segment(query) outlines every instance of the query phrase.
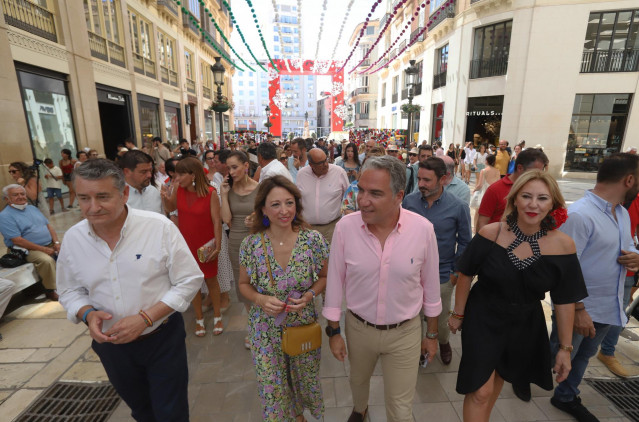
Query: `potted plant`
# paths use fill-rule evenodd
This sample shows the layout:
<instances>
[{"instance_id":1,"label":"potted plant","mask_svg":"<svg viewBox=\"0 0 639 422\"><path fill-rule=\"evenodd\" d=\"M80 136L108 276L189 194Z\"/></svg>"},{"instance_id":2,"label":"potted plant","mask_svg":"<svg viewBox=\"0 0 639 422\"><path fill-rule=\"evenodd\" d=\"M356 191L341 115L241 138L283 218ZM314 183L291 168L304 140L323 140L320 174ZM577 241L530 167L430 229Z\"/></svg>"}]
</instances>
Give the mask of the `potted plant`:
<instances>
[{"instance_id":1,"label":"potted plant","mask_svg":"<svg viewBox=\"0 0 639 422\"><path fill-rule=\"evenodd\" d=\"M217 112L225 112L229 110L233 110L234 108L234 103L224 96L222 96L220 100L214 99L209 108L209 110Z\"/></svg>"},{"instance_id":2,"label":"potted plant","mask_svg":"<svg viewBox=\"0 0 639 422\"><path fill-rule=\"evenodd\" d=\"M421 106L417 105L411 104L406 103L401 106L400 109L402 112L407 114L414 113L421 111Z\"/></svg>"}]
</instances>

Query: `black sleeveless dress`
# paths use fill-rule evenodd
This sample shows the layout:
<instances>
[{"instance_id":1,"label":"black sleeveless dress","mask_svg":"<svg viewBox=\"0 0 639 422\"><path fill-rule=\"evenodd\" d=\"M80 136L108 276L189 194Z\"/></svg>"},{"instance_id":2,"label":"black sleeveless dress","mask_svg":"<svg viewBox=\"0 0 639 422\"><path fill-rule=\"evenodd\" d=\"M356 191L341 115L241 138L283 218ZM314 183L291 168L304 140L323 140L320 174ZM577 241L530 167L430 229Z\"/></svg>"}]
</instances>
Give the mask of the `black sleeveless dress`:
<instances>
[{"instance_id":1,"label":"black sleeveless dress","mask_svg":"<svg viewBox=\"0 0 639 422\"><path fill-rule=\"evenodd\" d=\"M462 330L462 355L458 376L456 390L459 394L467 394L477 390L486 383L494 370L506 381L512 383L534 383L546 390L551 390L553 386L550 350L547 328L541 302L548 290L554 304L567 304L579 301L588 296L579 262L576 254L562 255L539 255L532 259L520 261L500 245L477 234L457 262L459 272L466 275L478 275L478 281L471 289L465 309Z\"/></svg>"}]
</instances>

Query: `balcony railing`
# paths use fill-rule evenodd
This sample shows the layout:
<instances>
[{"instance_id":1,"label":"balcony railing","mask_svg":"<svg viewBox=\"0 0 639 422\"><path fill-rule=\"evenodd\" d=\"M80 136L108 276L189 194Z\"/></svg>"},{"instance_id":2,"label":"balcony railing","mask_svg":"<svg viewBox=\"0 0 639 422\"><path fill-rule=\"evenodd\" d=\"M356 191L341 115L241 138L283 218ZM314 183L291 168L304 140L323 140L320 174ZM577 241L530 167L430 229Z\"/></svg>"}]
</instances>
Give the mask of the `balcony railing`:
<instances>
[{"instance_id":1,"label":"balcony railing","mask_svg":"<svg viewBox=\"0 0 639 422\"><path fill-rule=\"evenodd\" d=\"M26 0L2 0L5 20L7 24L13 26L54 42L57 42L57 37L53 14L46 9Z\"/></svg>"},{"instance_id":2,"label":"balcony railing","mask_svg":"<svg viewBox=\"0 0 639 422\"><path fill-rule=\"evenodd\" d=\"M398 93L393 93L392 96L392 102L393 104L397 102L398 100Z\"/></svg>"},{"instance_id":3,"label":"balcony railing","mask_svg":"<svg viewBox=\"0 0 639 422\"><path fill-rule=\"evenodd\" d=\"M167 12L171 14L176 18L180 17L179 16L178 10L176 5L175 4L172 0L157 0L157 4L159 9Z\"/></svg>"},{"instance_id":4,"label":"balcony railing","mask_svg":"<svg viewBox=\"0 0 639 422\"><path fill-rule=\"evenodd\" d=\"M174 71L167 68L163 66L160 67L161 72L160 73L162 82L177 87L178 82L177 77L177 72Z\"/></svg>"},{"instance_id":5,"label":"balcony railing","mask_svg":"<svg viewBox=\"0 0 639 422\"><path fill-rule=\"evenodd\" d=\"M419 27L411 33L409 40L409 41L413 40L416 36L418 33L422 31L423 27ZM414 41L414 43L423 41L425 38L425 33L423 33L415 40Z\"/></svg>"},{"instance_id":6,"label":"balcony railing","mask_svg":"<svg viewBox=\"0 0 639 422\"><path fill-rule=\"evenodd\" d=\"M125 52L123 47L104 38L88 30L89 43L92 56L101 60L115 64L122 67L125 67Z\"/></svg>"},{"instance_id":7,"label":"balcony railing","mask_svg":"<svg viewBox=\"0 0 639 422\"><path fill-rule=\"evenodd\" d=\"M403 50L406 46L407 42L406 40L403 40L400 44L397 50L398 53Z\"/></svg>"},{"instance_id":8,"label":"balcony railing","mask_svg":"<svg viewBox=\"0 0 639 422\"><path fill-rule=\"evenodd\" d=\"M134 71L138 73L155 79L156 77L155 62L136 53L133 53Z\"/></svg>"},{"instance_id":9,"label":"balcony railing","mask_svg":"<svg viewBox=\"0 0 639 422\"><path fill-rule=\"evenodd\" d=\"M403 88L401 92L401 99L403 100L407 98L408 98L408 94L409 88Z\"/></svg>"},{"instance_id":10,"label":"balcony railing","mask_svg":"<svg viewBox=\"0 0 639 422\"><path fill-rule=\"evenodd\" d=\"M441 6L436 12L430 15L433 17L431 25L428 29L431 31L438 25L445 20L450 18L454 18L455 14L455 1L453 0L451 3L445 6Z\"/></svg>"},{"instance_id":11,"label":"balcony railing","mask_svg":"<svg viewBox=\"0 0 639 422\"><path fill-rule=\"evenodd\" d=\"M200 32L190 18L191 17L196 18L189 12L187 12L182 14L184 28L187 28L191 30L195 35L199 37L200 36Z\"/></svg>"},{"instance_id":12,"label":"balcony railing","mask_svg":"<svg viewBox=\"0 0 639 422\"><path fill-rule=\"evenodd\" d=\"M364 120L369 118L369 113L360 113L356 115L356 119L360 120Z\"/></svg>"},{"instance_id":13,"label":"balcony railing","mask_svg":"<svg viewBox=\"0 0 639 422\"><path fill-rule=\"evenodd\" d=\"M471 79L487 77L506 75L508 66L508 56L504 56L502 57L497 57L489 59L477 59L471 61L470 76Z\"/></svg>"},{"instance_id":14,"label":"balcony railing","mask_svg":"<svg viewBox=\"0 0 639 422\"><path fill-rule=\"evenodd\" d=\"M639 49L625 49L623 50L601 51L584 51L582 58L581 73L619 72L633 72L639 70Z\"/></svg>"},{"instance_id":15,"label":"balcony railing","mask_svg":"<svg viewBox=\"0 0 639 422\"><path fill-rule=\"evenodd\" d=\"M363 61L359 64L360 67L369 66L370 66L370 61L371 60L367 59Z\"/></svg>"},{"instance_id":16,"label":"balcony railing","mask_svg":"<svg viewBox=\"0 0 639 422\"><path fill-rule=\"evenodd\" d=\"M195 88L195 83L194 81L190 79L186 79L186 81L187 91L193 94L195 94L196 93Z\"/></svg>"},{"instance_id":17,"label":"balcony railing","mask_svg":"<svg viewBox=\"0 0 639 422\"><path fill-rule=\"evenodd\" d=\"M433 78L433 89L437 89L441 87L446 86L446 82L447 70L442 72L434 75Z\"/></svg>"},{"instance_id":18,"label":"balcony railing","mask_svg":"<svg viewBox=\"0 0 639 422\"><path fill-rule=\"evenodd\" d=\"M204 98L211 99L211 88L204 86L203 89L203 94Z\"/></svg>"},{"instance_id":19,"label":"balcony railing","mask_svg":"<svg viewBox=\"0 0 639 422\"><path fill-rule=\"evenodd\" d=\"M386 13L381 19L380 21L379 28L383 28L386 23L390 17L390 14L388 13Z\"/></svg>"}]
</instances>

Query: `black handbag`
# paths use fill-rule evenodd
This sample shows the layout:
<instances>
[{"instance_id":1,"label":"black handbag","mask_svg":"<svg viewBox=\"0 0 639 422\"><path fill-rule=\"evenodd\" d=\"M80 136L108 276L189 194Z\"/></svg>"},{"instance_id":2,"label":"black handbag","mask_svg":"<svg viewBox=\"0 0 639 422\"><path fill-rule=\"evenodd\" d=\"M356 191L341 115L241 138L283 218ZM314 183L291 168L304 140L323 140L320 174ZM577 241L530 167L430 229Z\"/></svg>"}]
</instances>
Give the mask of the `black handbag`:
<instances>
[{"instance_id":1,"label":"black handbag","mask_svg":"<svg viewBox=\"0 0 639 422\"><path fill-rule=\"evenodd\" d=\"M21 250L9 248L8 253L0 257L0 266L6 268L14 268L23 265L27 263L26 256L27 258L27 253Z\"/></svg>"}]
</instances>

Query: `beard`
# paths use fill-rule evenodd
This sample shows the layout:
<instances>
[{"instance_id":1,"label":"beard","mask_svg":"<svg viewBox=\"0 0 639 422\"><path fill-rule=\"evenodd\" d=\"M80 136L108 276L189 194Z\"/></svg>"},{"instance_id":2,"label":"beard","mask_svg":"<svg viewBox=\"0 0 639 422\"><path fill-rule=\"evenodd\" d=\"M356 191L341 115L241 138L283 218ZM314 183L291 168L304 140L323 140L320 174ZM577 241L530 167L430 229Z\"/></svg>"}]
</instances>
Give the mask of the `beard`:
<instances>
[{"instance_id":1,"label":"beard","mask_svg":"<svg viewBox=\"0 0 639 422\"><path fill-rule=\"evenodd\" d=\"M437 185L436 187L430 190L429 190L425 188L419 188L419 190L421 194L424 199L440 194L441 190L441 185Z\"/></svg>"}]
</instances>

